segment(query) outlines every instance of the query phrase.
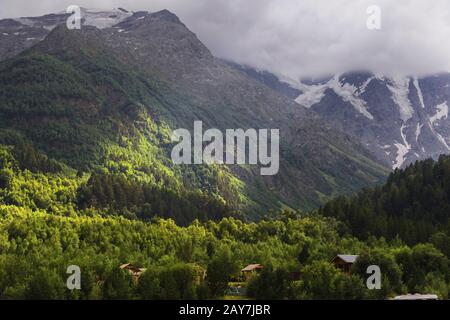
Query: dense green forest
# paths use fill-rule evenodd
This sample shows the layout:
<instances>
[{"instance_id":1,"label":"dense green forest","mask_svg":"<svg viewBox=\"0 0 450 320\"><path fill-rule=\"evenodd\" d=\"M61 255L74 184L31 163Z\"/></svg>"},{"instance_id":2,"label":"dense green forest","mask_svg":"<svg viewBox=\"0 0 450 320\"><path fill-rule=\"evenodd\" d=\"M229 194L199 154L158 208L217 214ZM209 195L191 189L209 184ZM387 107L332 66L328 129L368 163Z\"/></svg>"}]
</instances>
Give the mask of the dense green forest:
<instances>
[{"instance_id":1,"label":"dense green forest","mask_svg":"<svg viewBox=\"0 0 450 320\"><path fill-rule=\"evenodd\" d=\"M431 240L444 252L448 255L450 251L450 223L449 219L450 207L450 156L441 156L438 161L428 160L412 164L403 170L397 170L390 175L385 185L362 191L355 197L340 197L328 203L319 210L319 214L336 218L344 223L344 230L362 239L366 239L371 235L378 237L382 236L388 239L392 239L398 236L410 245Z\"/></svg>"},{"instance_id":2,"label":"dense green forest","mask_svg":"<svg viewBox=\"0 0 450 320\"><path fill-rule=\"evenodd\" d=\"M124 175L97 174L93 174L85 184L81 186L77 193L77 204L82 209L93 208L104 209L134 218L139 218L143 220L148 220L156 216L164 218L171 218L181 225L186 225L197 219L201 221L216 220L233 214L233 209L227 206L223 200L214 198L197 191L181 191L177 192L173 190L161 188L131 180Z\"/></svg>"},{"instance_id":3,"label":"dense green forest","mask_svg":"<svg viewBox=\"0 0 450 320\"><path fill-rule=\"evenodd\" d=\"M0 292L2 298L49 299L136 299L188 299L222 297L229 280L238 276L241 267L253 262L263 263L266 267L259 277L255 277L248 285L248 296L262 299L346 299L381 298L403 292L436 292L443 298L448 298L448 258L430 244L421 244L410 247L398 240L389 243L381 239L362 242L350 236L340 237L334 221L316 217L304 217L286 214L272 220L264 220L258 223L247 223L228 217L218 222L194 223L187 227L179 227L173 221L158 219L148 223L117 217L84 216L66 217L49 214L40 210L33 212L29 209L1 205L0 210ZM330 258L340 252L358 252L362 255L351 276L344 274L330 263ZM365 287L366 267L370 264L379 264L383 271L382 290L369 290ZM80 266L82 271L81 290L70 291L65 287L66 267L73 264ZM136 284L127 272L118 268L127 261L148 269ZM301 271L300 281L293 281L291 273Z\"/></svg>"},{"instance_id":4,"label":"dense green forest","mask_svg":"<svg viewBox=\"0 0 450 320\"><path fill-rule=\"evenodd\" d=\"M91 174L79 172L46 157L30 146L20 145L15 147L5 146L0 147L0 298L7 299L198 299L221 298L228 293L229 282L242 282L240 270L250 263L264 264L263 272L242 285L247 288L246 297L264 299L381 299L408 292L435 293L442 298L449 298L450 281L448 239L448 219L441 214L447 200L436 203L421 193L431 185L442 198L446 186L449 157L442 157L437 163L426 161L393 173L386 185L344 200L355 208L364 194L374 202L380 195L384 199L397 199L390 194L400 185L407 190L416 190L417 201L421 204L429 228L423 238L411 238L410 234L421 234L422 225L415 212L409 211L411 195L402 191L405 198L387 213L411 227L405 234L400 229L362 229L353 224L352 213L346 206L338 217L325 217L321 215L343 200L338 198L317 212L307 213L288 211L269 214L258 222L251 222L231 211L220 199L196 192L178 193L122 175L100 170ZM365 284L367 265L379 265L382 271L382 290L368 290ZM338 254L359 254L350 274L341 272L330 261ZM78 265L81 269L81 290L68 290L66 286L68 265ZM119 268L125 262L147 269L137 281L126 271ZM372 216L363 216L368 226L379 215L375 211ZM383 208L388 208L389 201L385 200Z\"/></svg>"}]
</instances>

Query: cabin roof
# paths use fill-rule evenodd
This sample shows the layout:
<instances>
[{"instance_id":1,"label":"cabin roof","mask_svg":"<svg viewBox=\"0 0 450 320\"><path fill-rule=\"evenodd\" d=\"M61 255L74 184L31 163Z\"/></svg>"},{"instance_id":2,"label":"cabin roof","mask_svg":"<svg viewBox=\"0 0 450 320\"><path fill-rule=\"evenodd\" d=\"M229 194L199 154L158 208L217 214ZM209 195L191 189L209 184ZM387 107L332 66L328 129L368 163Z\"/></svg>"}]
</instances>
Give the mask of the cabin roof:
<instances>
[{"instance_id":1,"label":"cabin roof","mask_svg":"<svg viewBox=\"0 0 450 320\"><path fill-rule=\"evenodd\" d=\"M127 264L122 264L120 267L120 269L124 269L129 270L136 272L142 272L146 271L146 268L141 268L134 265L130 263L125 263Z\"/></svg>"},{"instance_id":2,"label":"cabin roof","mask_svg":"<svg viewBox=\"0 0 450 320\"><path fill-rule=\"evenodd\" d=\"M339 254L335 257L334 261L338 258L342 260L347 263L352 263L352 264L356 262L356 261L359 256L357 255L351 255Z\"/></svg>"},{"instance_id":3,"label":"cabin roof","mask_svg":"<svg viewBox=\"0 0 450 320\"><path fill-rule=\"evenodd\" d=\"M240 271L252 271L257 269L261 269L264 267L260 264L251 264L247 266Z\"/></svg>"}]
</instances>

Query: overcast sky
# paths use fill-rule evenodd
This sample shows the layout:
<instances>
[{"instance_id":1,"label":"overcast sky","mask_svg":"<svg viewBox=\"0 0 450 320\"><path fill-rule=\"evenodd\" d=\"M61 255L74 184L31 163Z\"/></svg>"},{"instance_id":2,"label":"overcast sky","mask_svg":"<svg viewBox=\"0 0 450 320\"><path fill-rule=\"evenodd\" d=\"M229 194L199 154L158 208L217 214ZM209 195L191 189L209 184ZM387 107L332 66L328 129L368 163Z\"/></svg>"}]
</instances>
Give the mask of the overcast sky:
<instances>
[{"instance_id":1,"label":"overcast sky","mask_svg":"<svg viewBox=\"0 0 450 320\"><path fill-rule=\"evenodd\" d=\"M306 76L317 76L352 70L366 69L385 74L403 74L420 75L443 71L450 71L450 0L444 0L331 0L116 0L41 0L37 1L23 0L0 0L0 18L39 15L51 12L64 11L70 3L90 8L110 8L121 7L131 10L144 10L155 11L166 8L177 14L182 20L212 51L215 55L296 78ZM366 27L367 7L374 4L381 8L381 30L370 30Z\"/></svg>"}]
</instances>

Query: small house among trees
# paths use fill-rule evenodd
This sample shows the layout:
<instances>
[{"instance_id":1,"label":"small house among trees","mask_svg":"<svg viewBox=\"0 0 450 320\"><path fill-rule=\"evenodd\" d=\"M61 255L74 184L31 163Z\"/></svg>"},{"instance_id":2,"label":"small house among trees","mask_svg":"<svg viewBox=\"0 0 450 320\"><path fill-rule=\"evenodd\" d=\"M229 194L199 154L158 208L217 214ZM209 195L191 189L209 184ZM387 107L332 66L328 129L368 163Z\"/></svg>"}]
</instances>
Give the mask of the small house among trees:
<instances>
[{"instance_id":1,"label":"small house among trees","mask_svg":"<svg viewBox=\"0 0 450 320\"><path fill-rule=\"evenodd\" d=\"M258 274L263 268L264 267L260 264L250 264L241 270L243 279L246 281L247 281L256 274Z\"/></svg>"},{"instance_id":2,"label":"small house among trees","mask_svg":"<svg viewBox=\"0 0 450 320\"><path fill-rule=\"evenodd\" d=\"M350 270L352 266L356 261L358 259L358 255L348 255L338 254L332 261L332 262L335 266L337 268L341 270L346 273L350 273Z\"/></svg>"},{"instance_id":3,"label":"small house among trees","mask_svg":"<svg viewBox=\"0 0 450 320\"><path fill-rule=\"evenodd\" d=\"M126 263L128 264L122 264L119 269L126 270L130 273L133 278L133 280L137 281L142 274L146 271L146 268L140 268L130 263Z\"/></svg>"}]
</instances>

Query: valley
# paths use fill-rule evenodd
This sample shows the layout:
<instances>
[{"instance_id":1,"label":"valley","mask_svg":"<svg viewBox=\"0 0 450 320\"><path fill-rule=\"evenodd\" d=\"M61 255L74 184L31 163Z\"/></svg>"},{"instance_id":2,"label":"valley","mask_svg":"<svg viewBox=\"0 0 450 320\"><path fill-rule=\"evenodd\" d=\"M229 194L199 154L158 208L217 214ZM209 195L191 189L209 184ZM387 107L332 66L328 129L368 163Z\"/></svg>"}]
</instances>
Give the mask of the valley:
<instances>
[{"instance_id":1,"label":"valley","mask_svg":"<svg viewBox=\"0 0 450 320\"><path fill-rule=\"evenodd\" d=\"M441 299L450 299L450 164L448 104L450 100L450 74L423 76L390 77L367 71L352 71L319 79L292 79L216 57L175 13L168 11L97 10L81 8L81 29L68 29L66 11L34 17L0 19L0 299L61 300L177 300L246 299L290 300L382 300L409 293L431 294ZM68 266L77 266L81 274L81 287L66 287ZM381 271L381 282L372 287L366 285L368 266ZM186 303L185 313L211 314L211 309L195 309ZM246 311L235 307L232 314Z\"/></svg>"}]
</instances>

